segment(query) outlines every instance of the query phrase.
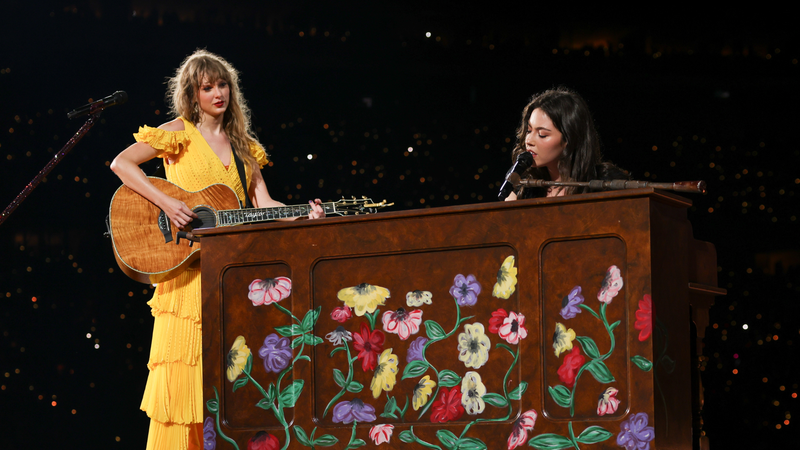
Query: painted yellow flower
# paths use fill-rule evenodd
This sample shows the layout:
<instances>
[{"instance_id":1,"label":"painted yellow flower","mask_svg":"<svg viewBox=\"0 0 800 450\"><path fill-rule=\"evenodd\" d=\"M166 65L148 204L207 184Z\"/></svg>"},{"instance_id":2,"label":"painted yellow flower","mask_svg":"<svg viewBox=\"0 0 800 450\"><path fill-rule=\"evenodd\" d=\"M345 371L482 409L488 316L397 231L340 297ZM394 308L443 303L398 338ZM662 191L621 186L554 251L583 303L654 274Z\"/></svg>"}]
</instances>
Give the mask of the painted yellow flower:
<instances>
[{"instance_id":1,"label":"painted yellow flower","mask_svg":"<svg viewBox=\"0 0 800 450\"><path fill-rule=\"evenodd\" d=\"M484 332L484 326L479 323L465 325L465 333L459 333L458 340L459 360L464 362L465 366L477 369L484 365L488 360L488 354L491 344L489 339Z\"/></svg>"},{"instance_id":2,"label":"painted yellow flower","mask_svg":"<svg viewBox=\"0 0 800 450\"><path fill-rule=\"evenodd\" d=\"M476 415L482 413L485 408L485 403L482 397L487 393L486 388L482 381L480 374L473 371L467 372L462 380L461 390L462 396L461 402L464 407L466 412L471 415Z\"/></svg>"},{"instance_id":3,"label":"painted yellow flower","mask_svg":"<svg viewBox=\"0 0 800 450\"><path fill-rule=\"evenodd\" d=\"M341 289L338 293L338 298L355 311L357 316L362 316L367 313L372 313L381 305L385 305L385 300L390 297L390 291L383 287L363 283L357 286Z\"/></svg>"},{"instance_id":4,"label":"painted yellow flower","mask_svg":"<svg viewBox=\"0 0 800 450\"><path fill-rule=\"evenodd\" d=\"M414 389L413 394L413 407L415 411L418 410L427 403L434 387L436 386L436 382L431 380L429 375L422 377Z\"/></svg>"},{"instance_id":5,"label":"painted yellow flower","mask_svg":"<svg viewBox=\"0 0 800 450\"><path fill-rule=\"evenodd\" d=\"M387 392L392 390L396 383L396 376L398 369L398 356L392 353L392 347L383 351L380 356L378 362L370 387L374 398L378 398L382 390Z\"/></svg>"},{"instance_id":6,"label":"painted yellow flower","mask_svg":"<svg viewBox=\"0 0 800 450\"><path fill-rule=\"evenodd\" d=\"M238 336L235 340L233 345L227 356L227 378L230 382L234 382L241 374L244 369L251 354L250 350L246 344L244 336Z\"/></svg>"},{"instance_id":7,"label":"painted yellow flower","mask_svg":"<svg viewBox=\"0 0 800 450\"><path fill-rule=\"evenodd\" d=\"M515 291L515 287L517 283L517 275L518 271L516 267L514 267L515 257L513 255L506 257L497 274L497 281L494 286L492 296L503 299L508 299Z\"/></svg>"},{"instance_id":8,"label":"painted yellow flower","mask_svg":"<svg viewBox=\"0 0 800 450\"><path fill-rule=\"evenodd\" d=\"M573 329L567 329L562 323L557 323L553 338L553 347L555 351L555 355L558 357L563 352L572 350L574 341L576 337L576 335Z\"/></svg>"}]
</instances>

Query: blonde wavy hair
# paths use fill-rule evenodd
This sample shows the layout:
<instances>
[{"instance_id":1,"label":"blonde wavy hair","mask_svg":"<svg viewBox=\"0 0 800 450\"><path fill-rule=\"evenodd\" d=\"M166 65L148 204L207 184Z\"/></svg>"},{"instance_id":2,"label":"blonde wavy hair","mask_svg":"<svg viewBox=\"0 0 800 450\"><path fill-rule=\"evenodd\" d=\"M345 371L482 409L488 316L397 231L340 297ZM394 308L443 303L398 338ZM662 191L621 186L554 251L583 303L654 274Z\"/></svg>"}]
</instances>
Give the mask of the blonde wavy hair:
<instances>
[{"instance_id":1,"label":"blonde wavy hair","mask_svg":"<svg viewBox=\"0 0 800 450\"><path fill-rule=\"evenodd\" d=\"M227 82L230 88L229 104L223 116L223 127L238 157L245 163L258 170L258 164L249 151L250 144L254 143L262 147L252 130L251 125L250 111L240 89L238 72L231 64L221 57L205 50L199 49L186 58L176 71L175 76L168 79L168 99L172 115L190 120L194 124L199 123L201 117L197 99L199 89L205 79L211 82L222 79Z\"/></svg>"}]
</instances>

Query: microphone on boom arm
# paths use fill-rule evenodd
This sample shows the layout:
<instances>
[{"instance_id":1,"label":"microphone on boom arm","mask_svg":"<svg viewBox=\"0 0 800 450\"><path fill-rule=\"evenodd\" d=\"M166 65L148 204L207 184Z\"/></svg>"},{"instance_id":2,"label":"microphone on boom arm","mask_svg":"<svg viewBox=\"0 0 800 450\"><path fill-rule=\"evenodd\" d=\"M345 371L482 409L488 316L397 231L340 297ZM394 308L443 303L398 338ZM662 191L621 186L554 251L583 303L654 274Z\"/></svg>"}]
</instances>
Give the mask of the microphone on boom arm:
<instances>
[{"instance_id":1,"label":"microphone on boom arm","mask_svg":"<svg viewBox=\"0 0 800 450\"><path fill-rule=\"evenodd\" d=\"M533 157L530 152L524 151L517 158L514 164L508 172L498 194L498 200L503 201L510 195L514 188L520 182L520 175L533 165Z\"/></svg>"},{"instance_id":2,"label":"microphone on boom arm","mask_svg":"<svg viewBox=\"0 0 800 450\"><path fill-rule=\"evenodd\" d=\"M124 103L127 101L128 97L127 93L123 91L117 91L111 95L97 101L87 104L68 113L67 115L69 119L82 116L88 114L92 114L108 107Z\"/></svg>"}]
</instances>

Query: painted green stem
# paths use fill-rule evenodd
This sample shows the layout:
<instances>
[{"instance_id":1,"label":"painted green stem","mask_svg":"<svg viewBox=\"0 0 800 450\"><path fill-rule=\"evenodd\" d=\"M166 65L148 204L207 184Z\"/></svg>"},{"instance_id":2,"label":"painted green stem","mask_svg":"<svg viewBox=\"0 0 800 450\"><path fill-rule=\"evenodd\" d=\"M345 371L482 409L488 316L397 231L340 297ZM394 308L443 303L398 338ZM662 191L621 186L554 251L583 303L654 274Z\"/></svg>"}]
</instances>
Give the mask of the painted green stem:
<instances>
[{"instance_id":1,"label":"painted green stem","mask_svg":"<svg viewBox=\"0 0 800 450\"><path fill-rule=\"evenodd\" d=\"M227 442L233 445L236 450L239 450L237 443L232 439L224 434L221 429L219 417L219 412L218 408L216 414L215 412L216 424L217 430L219 435ZM219 405L219 397L218 392L216 386L212 386L214 390L217 403Z\"/></svg>"},{"instance_id":2,"label":"painted green stem","mask_svg":"<svg viewBox=\"0 0 800 450\"><path fill-rule=\"evenodd\" d=\"M340 398L344 395L350 382L352 381L353 375L353 363L350 350L346 340L343 340L343 345L347 353L348 368L348 374L344 384L340 392L336 394L326 407L323 414L323 418L325 417L333 404Z\"/></svg>"},{"instance_id":3,"label":"painted green stem","mask_svg":"<svg viewBox=\"0 0 800 450\"><path fill-rule=\"evenodd\" d=\"M443 450L439 446L427 442L422 440L414 434L413 429L413 425L411 428L410 426L410 431L415 441L416 442L425 447L434 449Z\"/></svg>"},{"instance_id":4,"label":"painted green stem","mask_svg":"<svg viewBox=\"0 0 800 450\"><path fill-rule=\"evenodd\" d=\"M460 306L455 298L453 298L456 306L457 317L453 329L443 337L439 339L432 339L425 343L422 350L422 355L423 359L435 373L437 382L436 389L432 396L430 401L423 407L418 417L419 419L425 414L437 397L440 389L440 385L439 372L427 359L426 353L428 346L435 342L447 339L455 333L460 325L461 321L461 317Z\"/></svg>"},{"instance_id":5,"label":"painted green stem","mask_svg":"<svg viewBox=\"0 0 800 450\"><path fill-rule=\"evenodd\" d=\"M580 450L576 439L574 433L573 428L571 420L568 424L568 428L570 437L570 439L575 447L576 450Z\"/></svg>"},{"instance_id":6,"label":"painted green stem","mask_svg":"<svg viewBox=\"0 0 800 450\"><path fill-rule=\"evenodd\" d=\"M575 398L574 397L578 382L580 377L587 367L595 361L604 361L612 354L615 348L615 339L613 331L608 322L606 314L607 303L603 303L600 308L600 313L599 315L593 311L591 307L581 304L580 307L589 312L598 319L602 321L610 338L610 348L608 352L596 359L593 359L586 363L581 367L576 375L574 383L571 391L570 406L570 416L574 418Z\"/></svg>"}]
</instances>

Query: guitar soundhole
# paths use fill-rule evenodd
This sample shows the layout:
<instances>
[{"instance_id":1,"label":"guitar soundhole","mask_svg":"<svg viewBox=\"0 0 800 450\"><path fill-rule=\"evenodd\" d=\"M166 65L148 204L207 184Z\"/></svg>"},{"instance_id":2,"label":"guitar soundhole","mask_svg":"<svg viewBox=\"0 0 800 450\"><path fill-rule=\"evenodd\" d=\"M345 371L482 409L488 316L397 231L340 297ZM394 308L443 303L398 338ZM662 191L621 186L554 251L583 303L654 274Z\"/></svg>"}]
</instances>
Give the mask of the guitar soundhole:
<instances>
[{"instance_id":1,"label":"guitar soundhole","mask_svg":"<svg viewBox=\"0 0 800 450\"><path fill-rule=\"evenodd\" d=\"M192 221L191 226L193 229L206 228L212 228L216 227L216 217L215 212L211 209L207 207L199 207L193 210L199 217Z\"/></svg>"}]
</instances>

